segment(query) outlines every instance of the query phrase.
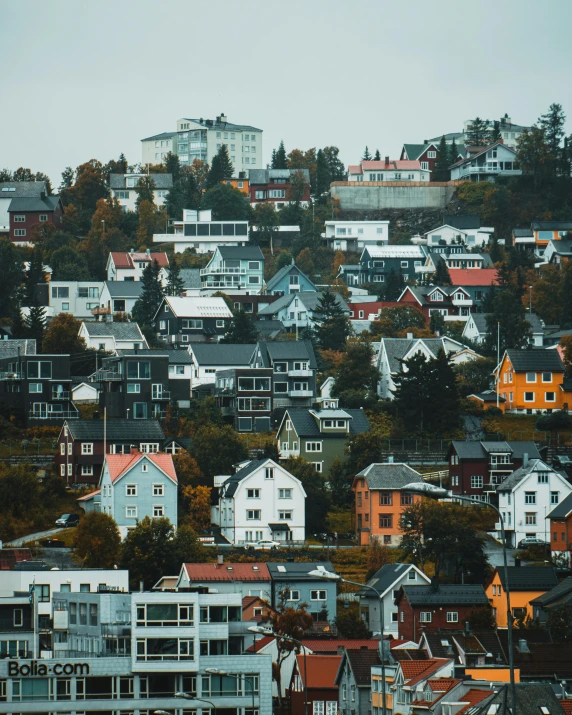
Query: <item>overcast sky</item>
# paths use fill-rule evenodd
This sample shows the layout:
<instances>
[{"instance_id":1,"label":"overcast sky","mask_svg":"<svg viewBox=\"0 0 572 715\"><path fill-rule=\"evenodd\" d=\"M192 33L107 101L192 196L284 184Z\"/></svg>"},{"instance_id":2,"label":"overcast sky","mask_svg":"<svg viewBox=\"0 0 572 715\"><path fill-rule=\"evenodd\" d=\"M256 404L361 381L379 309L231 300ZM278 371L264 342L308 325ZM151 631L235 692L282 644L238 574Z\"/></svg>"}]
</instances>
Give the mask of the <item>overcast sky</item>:
<instances>
[{"instance_id":1,"label":"overcast sky","mask_svg":"<svg viewBox=\"0 0 572 715\"><path fill-rule=\"evenodd\" d=\"M345 165L358 161L366 145L396 159L402 144L461 129L464 120L478 116L494 119L508 113L514 122L529 125L553 102L561 103L571 119L566 132L572 131L572 45L568 34L572 23L571 0L477 0L462 3L457 0L288 0L282 3L265 0L204 2L200 0L100 0L89 2L65 0L0 0L0 45L5 62L0 81L0 167L15 169L21 166L48 173L57 188L63 168L96 158L104 162L124 152L131 164L141 160L140 139L163 131L173 131L178 117L212 118L224 111L230 122L250 124L264 130L264 161L269 162L272 149L283 138L287 149L337 145Z\"/></svg>"}]
</instances>

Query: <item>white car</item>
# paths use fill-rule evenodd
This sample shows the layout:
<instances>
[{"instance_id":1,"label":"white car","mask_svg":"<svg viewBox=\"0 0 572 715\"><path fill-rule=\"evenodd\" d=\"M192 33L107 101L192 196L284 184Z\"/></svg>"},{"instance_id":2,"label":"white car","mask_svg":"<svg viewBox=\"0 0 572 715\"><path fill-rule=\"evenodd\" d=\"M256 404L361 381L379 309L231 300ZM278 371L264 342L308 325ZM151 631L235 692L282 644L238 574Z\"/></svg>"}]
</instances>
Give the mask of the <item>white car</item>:
<instances>
[{"instance_id":1,"label":"white car","mask_svg":"<svg viewBox=\"0 0 572 715\"><path fill-rule=\"evenodd\" d=\"M264 540L256 542L252 547L256 549L267 550L272 549L280 547L280 542L271 540Z\"/></svg>"}]
</instances>

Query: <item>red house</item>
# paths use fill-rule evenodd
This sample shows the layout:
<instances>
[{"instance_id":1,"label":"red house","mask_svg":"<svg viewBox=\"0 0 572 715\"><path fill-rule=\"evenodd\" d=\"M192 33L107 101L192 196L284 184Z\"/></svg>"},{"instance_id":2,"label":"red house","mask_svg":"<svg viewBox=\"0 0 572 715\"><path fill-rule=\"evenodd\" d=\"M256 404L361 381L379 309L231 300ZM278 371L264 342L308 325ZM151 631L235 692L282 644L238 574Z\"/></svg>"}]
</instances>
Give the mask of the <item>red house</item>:
<instances>
[{"instance_id":1,"label":"red house","mask_svg":"<svg viewBox=\"0 0 572 715\"><path fill-rule=\"evenodd\" d=\"M434 173L435 167L439 154L437 145L432 143L426 143L422 144L403 144L400 160L420 161L422 169L427 169Z\"/></svg>"},{"instance_id":2,"label":"red house","mask_svg":"<svg viewBox=\"0 0 572 715\"><path fill-rule=\"evenodd\" d=\"M448 584L433 583L426 586L403 586L398 593L395 600L398 610L398 620L399 638L418 642L422 632L452 629L457 629L469 619L474 611L490 607L489 601L482 585Z\"/></svg>"},{"instance_id":3,"label":"red house","mask_svg":"<svg viewBox=\"0 0 572 715\"><path fill-rule=\"evenodd\" d=\"M350 313L350 318L356 320L370 320L369 315L374 315L378 316L384 309L400 307L400 303L388 301L374 301L370 302L361 302L349 303Z\"/></svg>"},{"instance_id":4,"label":"red house","mask_svg":"<svg viewBox=\"0 0 572 715\"><path fill-rule=\"evenodd\" d=\"M335 681L337 672L342 659L342 655L305 655L301 654L296 656L296 661L293 669L290 686L290 715L297 715L305 712L305 690L307 689L308 706L307 713L322 713L326 715L338 713L338 686Z\"/></svg>"},{"instance_id":5,"label":"red house","mask_svg":"<svg viewBox=\"0 0 572 715\"><path fill-rule=\"evenodd\" d=\"M34 226L46 223L51 223L57 227L61 227L63 220L63 207L59 196L49 196L43 190L38 197L13 198L8 209L9 219L9 234L11 242L25 244L31 241L32 230Z\"/></svg>"},{"instance_id":6,"label":"red house","mask_svg":"<svg viewBox=\"0 0 572 715\"><path fill-rule=\"evenodd\" d=\"M305 181L305 185L302 195L297 198L303 206L307 206L310 200L310 174L308 169L252 169L249 173L249 182L250 202L253 206L259 203L274 203L276 209L280 209L294 199L292 192L292 181L294 176L302 175Z\"/></svg>"},{"instance_id":7,"label":"red house","mask_svg":"<svg viewBox=\"0 0 572 715\"><path fill-rule=\"evenodd\" d=\"M459 316L460 321L467 318L475 304L469 292L462 287L440 286L428 285L430 286L406 286L397 302L401 305L407 305L415 307L421 310L429 322L432 314L436 313L446 316Z\"/></svg>"}]
</instances>

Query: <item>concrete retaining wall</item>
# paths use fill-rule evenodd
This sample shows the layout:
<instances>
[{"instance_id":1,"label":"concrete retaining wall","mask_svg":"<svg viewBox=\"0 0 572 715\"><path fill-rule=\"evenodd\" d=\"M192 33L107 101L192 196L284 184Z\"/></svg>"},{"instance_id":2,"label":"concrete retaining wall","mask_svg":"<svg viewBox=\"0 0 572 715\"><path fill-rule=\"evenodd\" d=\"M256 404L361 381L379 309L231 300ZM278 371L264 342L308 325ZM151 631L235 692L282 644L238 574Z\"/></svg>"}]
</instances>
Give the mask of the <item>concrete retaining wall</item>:
<instances>
[{"instance_id":1,"label":"concrete retaining wall","mask_svg":"<svg viewBox=\"0 0 572 715\"><path fill-rule=\"evenodd\" d=\"M330 188L331 196L339 198L341 210L396 209L407 209L424 208L443 209L450 201L458 185L464 182L333 182Z\"/></svg>"}]
</instances>

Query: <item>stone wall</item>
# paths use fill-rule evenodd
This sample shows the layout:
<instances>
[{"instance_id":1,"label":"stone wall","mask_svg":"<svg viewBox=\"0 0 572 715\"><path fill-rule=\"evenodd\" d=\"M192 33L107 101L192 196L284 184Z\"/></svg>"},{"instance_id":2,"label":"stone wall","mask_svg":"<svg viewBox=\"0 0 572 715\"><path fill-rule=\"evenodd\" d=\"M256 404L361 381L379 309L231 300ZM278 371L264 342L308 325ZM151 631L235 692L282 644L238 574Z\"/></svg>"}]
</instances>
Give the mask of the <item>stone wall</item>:
<instances>
[{"instance_id":1,"label":"stone wall","mask_svg":"<svg viewBox=\"0 0 572 715\"><path fill-rule=\"evenodd\" d=\"M439 209L443 210L452 198L457 186L460 182L333 182L330 188L331 196L339 198L341 210L397 209L416 209L420 208Z\"/></svg>"}]
</instances>

